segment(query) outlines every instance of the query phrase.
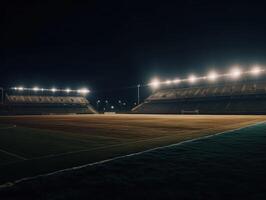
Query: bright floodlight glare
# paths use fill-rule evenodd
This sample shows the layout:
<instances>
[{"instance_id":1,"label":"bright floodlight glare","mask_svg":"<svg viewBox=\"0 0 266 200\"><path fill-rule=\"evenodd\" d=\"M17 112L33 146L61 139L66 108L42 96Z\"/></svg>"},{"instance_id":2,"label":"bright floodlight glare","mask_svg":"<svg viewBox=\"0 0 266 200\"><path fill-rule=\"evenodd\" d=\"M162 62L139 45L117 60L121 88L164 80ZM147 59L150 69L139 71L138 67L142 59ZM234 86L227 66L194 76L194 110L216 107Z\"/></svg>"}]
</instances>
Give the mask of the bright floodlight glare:
<instances>
[{"instance_id":1,"label":"bright floodlight glare","mask_svg":"<svg viewBox=\"0 0 266 200\"><path fill-rule=\"evenodd\" d=\"M71 92L71 89L67 88L65 91L68 93Z\"/></svg>"},{"instance_id":2,"label":"bright floodlight glare","mask_svg":"<svg viewBox=\"0 0 266 200\"><path fill-rule=\"evenodd\" d=\"M153 79L149 85L151 85L151 87L155 89L159 87L160 85L160 81L157 79Z\"/></svg>"},{"instance_id":3,"label":"bright floodlight glare","mask_svg":"<svg viewBox=\"0 0 266 200\"><path fill-rule=\"evenodd\" d=\"M23 91L25 89L23 87L19 87L17 88L19 91Z\"/></svg>"},{"instance_id":4,"label":"bright floodlight glare","mask_svg":"<svg viewBox=\"0 0 266 200\"><path fill-rule=\"evenodd\" d=\"M52 88L51 90L52 92L56 92L58 90L56 88Z\"/></svg>"},{"instance_id":5,"label":"bright floodlight glare","mask_svg":"<svg viewBox=\"0 0 266 200\"><path fill-rule=\"evenodd\" d=\"M197 80L196 76L192 75L191 74L188 78L188 80L191 84L192 83L196 82L196 78Z\"/></svg>"},{"instance_id":6,"label":"bright floodlight glare","mask_svg":"<svg viewBox=\"0 0 266 200\"><path fill-rule=\"evenodd\" d=\"M37 87L35 87L31 90L35 91L39 91L40 89Z\"/></svg>"},{"instance_id":7,"label":"bright floodlight glare","mask_svg":"<svg viewBox=\"0 0 266 200\"><path fill-rule=\"evenodd\" d=\"M254 66L251 70L250 72L251 74L256 76L260 74L260 72L262 72L261 68L258 66Z\"/></svg>"},{"instance_id":8,"label":"bright floodlight glare","mask_svg":"<svg viewBox=\"0 0 266 200\"><path fill-rule=\"evenodd\" d=\"M175 84L180 83L181 80L179 79L175 79L174 78L173 83L177 83Z\"/></svg>"},{"instance_id":9,"label":"bright floodlight glare","mask_svg":"<svg viewBox=\"0 0 266 200\"><path fill-rule=\"evenodd\" d=\"M80 89L77 91L77 92L81 94L85 94L84 95L90 92L88 89L84 88Z\"/></svg>"},{"instance_id":10,"label":"bright floodlight glare","mask_svg":"<svg viewBox=\"0 0 266 200\"><path fill-rule=\"evenodd\" d=\"M213 71L209 73L207 77L209 79L207 80L214 81L218 78L218 77L217 73Z\"/></svg>"},{"instance_id":11,"label":"bright floodlight glare","mask_svg":"<svg viewBox=\"0 0 266 200\"><path fill-rule=\"evenodd\" d=\"M169 85L173 82L171 80L167 80L165 83L168 85Z\"/></svg>"},{"instance_id":12,"label":"bright floodlight glare","mask_svg":"<svg viewBox=\"0 0 266 200\"><path fill-rule=\"evenodd\" d=\"M233 68L230 73L230 75L234 78L239 78L241 76L242 72L239 68Z\"/></svg>"}]
</instances>

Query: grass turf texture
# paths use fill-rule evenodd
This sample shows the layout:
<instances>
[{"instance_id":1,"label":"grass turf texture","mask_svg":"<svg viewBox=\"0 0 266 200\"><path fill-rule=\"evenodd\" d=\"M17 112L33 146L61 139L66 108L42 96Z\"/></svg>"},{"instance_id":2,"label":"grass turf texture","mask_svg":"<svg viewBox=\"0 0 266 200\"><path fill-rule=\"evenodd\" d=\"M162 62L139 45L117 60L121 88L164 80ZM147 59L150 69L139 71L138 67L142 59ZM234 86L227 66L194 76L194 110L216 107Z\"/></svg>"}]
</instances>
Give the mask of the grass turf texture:
<instances>
[{"instance_id":1,"label":"grass turf texture","mask_svg":"<svg viewBox=\"0 0 266 200\"><path fill-rule=\"evenodd\" d=\"M81 115L76 116L28 116L6 117L0 117L0 158L0 184L26 177L47 173L66 168L94 162L114 157L145 150L156 147L176 143L182 141L244 126L265 120L265 116L201 116L143 115L112 115L108 116L100 115Z\"/></svg>"},{"instance_id":2,"label":"grass turf texture","mask_svg":"<svg viewBox=\"0 0 266 200\"><path fill-rule=\"evenodd\" d=\"M266 195L266 128L266 124L264 123L216 136L162 149L149 152L136 156L120 159L107 163L81 169L81 170L69 172L21 183L13 187L1 191L2 198L13 199L19 198L32 199L121 199L265 199Z\"/></svg>"}]
</instances>

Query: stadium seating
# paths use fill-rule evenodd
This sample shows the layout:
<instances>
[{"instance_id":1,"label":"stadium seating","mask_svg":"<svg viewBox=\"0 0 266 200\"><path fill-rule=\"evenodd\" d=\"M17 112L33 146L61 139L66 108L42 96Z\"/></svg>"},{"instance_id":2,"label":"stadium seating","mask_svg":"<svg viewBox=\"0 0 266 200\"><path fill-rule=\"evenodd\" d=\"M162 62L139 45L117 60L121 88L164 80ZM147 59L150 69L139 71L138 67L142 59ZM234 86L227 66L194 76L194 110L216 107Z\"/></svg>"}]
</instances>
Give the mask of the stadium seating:
<instances>
[{"instance_id":1,"label":"stadium seating","mask_svg":"<svg viewBox=\"0 0 266 200\"><path fill-rule=\"evenodd\" d=\"M205 86L189 88L167 89L158 90L146 99L145 102L132 109L133 113L167 114L266 114L266 83L244 83L240 84L236 84L217 86Z\"/></svg>"},{"instance_id":2,"label":"stadium seating","mask_svg":"<svg viewBox=\"0 0 266 200\"><path fill-rule=\"evenodd\" d=\"M7 94L5 99L5 113L12 114L92 114L96 112L89 103L85 97L81 96L53 96L45 95L41 96L33 95L9 95Z\"/></svg>"}]
</instances>

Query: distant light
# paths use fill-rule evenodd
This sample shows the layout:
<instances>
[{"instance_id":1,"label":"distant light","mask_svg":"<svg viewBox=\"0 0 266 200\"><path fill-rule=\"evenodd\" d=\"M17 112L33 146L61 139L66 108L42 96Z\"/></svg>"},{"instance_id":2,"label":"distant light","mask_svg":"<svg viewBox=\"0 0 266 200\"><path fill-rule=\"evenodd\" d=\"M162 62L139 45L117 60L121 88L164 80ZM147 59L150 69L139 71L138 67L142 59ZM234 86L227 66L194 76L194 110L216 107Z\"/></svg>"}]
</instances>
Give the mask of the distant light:
<instances>
[{"instance_id":1,"label":"distant light","mask_svg":"<svg viewBox=\"0 0 266 200\"><path fill-rule=\"evenodd\" d=\"M176 84L181 82L181 80L179 79L175 79L174 78L173 83L177 83Z\"/></svg>"},{"instance_id":2,"label":"distant light","mask_svg":"<svg viewBox=\"0 0 266 200\"><path fill-rule=\"evenodd\" d=\"M168 80L164 82L168 85L169 85L173 82L170 80Z\"/></svg>"},{"instance_id":3,"label":"distant light","mask_svg":"<svg viewBox=\"0 0 266 200\"><path fill-rule=\"evenodd\" d=\"M18 87L17 90L22 91L25 89L22 87Z\"/></svg>"},{"instance_id":4,"label":"distant light","mask_svg":"<svg viewBox=\"0 0 266 200\"><path fill-rule=\"evenodd\" d=\"M207 79L211 81L215 81L218 77L218 74L215 72L213 71L209 73L207 77Z\"/></svg>"},{"instance_id":5,"label":"distant light","mask_svg":"<svg viewBox=\"0 0 266 200\"><path fill-rule=\"evenodd\" d=\"M41 90L37 87L35 87L31 89L34 91L37 91Z\"/></svg>"},{"instance_id":6,"label":"distant light","mask_svg":"<svg viewBox=\"0 0 266 200\"><path fill-rule=\"evenodd\" d=\"M188 80L191 84L192 83L196 82L197 78L196 76L192 75L191 74L188 78Z\"/></svg>"},{"instance_id":7,"label":"distant light","mask_svg":"<svg viewBox=\"0 0 266 200\"><path fill-rule=\"evenodd\" d=\"M64 92L70 93L72 91L70 90L72 89L68 88L64 90L66 91Z\"/></svg>"},{"instance_id":8,"label":"distant light","mask_svg":"<svg viewBox=\"0 0 266 200\"><path fill-rule=\"evenodd\" d=\"M78 93L86 95L84 94L86 94L90 92L88 89L84 88L77 90Z\"/></svg>"},{"instance_id":9,"label":"distant light","mask_svg":"<svg viewBox=\"0 0 266 200\"><path fill-rule=\"evenodd\" d=\"M56 92L58 90L56 88L52 88L51 90L52 92Z\"/></svg>"},{"instance_id":10,"label":"distant light","mask_svg":"<svg viewBox=\"0 0 266 200\"><path fill-rule=\"evenodd\" d=\"M111 109L114 109L114 106L111 106Z\"/></svg>"},{"instance_id":11,"label":"distant light","mask_svg":"<svg viewBox=\"0 0 266 200\"><path fill-rule=\"evenodd\" d=\"M42 88L41 87L41 91L44 91L46 89Z\"/></svg>"},{"instance_id":12,"label":"distant light","mask_svg":"<svg viewBox=\"0 0 266 200\"><path fill-rule=\"evenodd\" d=\"M262 71L260 67L258 66L254 66L251 70L250 72L251 74L256 76L260 74Z\"/></svg>"},{"instance_id":13,"label":"distant light","mask_svg":"<svg viewBox=\"0 0 266 200\"><path fill-rule=\"evenodd\" d=\"M231 76L236 79L237 78L239 78L241 76L242 72L239 68L233 68L230 72L230 76Z\"/></svg>"},{"instance_id":14,"label":"distant light","mask_svg":"<svg viewBox=\"0 0 266 200\"><path fill-rule=\"evenodd\" d=\"M155 78L156 79L153 79L149 85L153 88L156 89L160 86L160 81L159 80Z\"/></svg>"}]
</instances>

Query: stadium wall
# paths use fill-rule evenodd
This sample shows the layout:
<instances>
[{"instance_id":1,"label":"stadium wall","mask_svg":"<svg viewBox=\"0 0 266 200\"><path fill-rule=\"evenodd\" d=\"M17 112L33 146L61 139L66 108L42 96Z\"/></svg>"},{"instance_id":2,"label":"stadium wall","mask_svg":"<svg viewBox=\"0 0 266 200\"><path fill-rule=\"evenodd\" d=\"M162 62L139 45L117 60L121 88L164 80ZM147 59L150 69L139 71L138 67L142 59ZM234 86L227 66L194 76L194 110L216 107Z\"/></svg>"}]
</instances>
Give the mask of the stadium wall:
<instances>
[{"instance_id":1,"label":"stadium wall","mask_svg":"<svg viewBox=\"0 0 266 200\"><path fill-rule=\"evenodd\" d=\"M132 113L167 114L266 114L266 83L243 83L241 84L235 84L219 86L206 86L189 88L171 89L163 89L157 91L150 96L140 105L132 109Z\"/></svg>"}]
</instances>

